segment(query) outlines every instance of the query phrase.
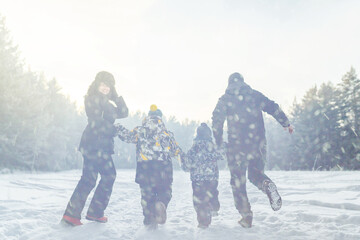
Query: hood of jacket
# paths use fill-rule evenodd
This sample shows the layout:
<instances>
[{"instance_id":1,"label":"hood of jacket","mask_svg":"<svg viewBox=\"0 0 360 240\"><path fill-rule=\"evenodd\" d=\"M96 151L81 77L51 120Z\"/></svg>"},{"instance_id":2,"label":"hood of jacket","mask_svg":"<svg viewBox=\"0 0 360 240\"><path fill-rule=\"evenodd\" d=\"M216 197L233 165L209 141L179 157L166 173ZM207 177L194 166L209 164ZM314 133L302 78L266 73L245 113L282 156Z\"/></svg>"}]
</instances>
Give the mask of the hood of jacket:
<instances>
[{"instance_id":1,"label":"hood of jacket","mask_svg":"<svg viewBox=\"0 0 360 240\"><path fill-rule=\"evenodd\" d=\"M165 127L165 126L161 118L162 117L154 116L149 116L145 118L144 119L142 125L143 127L148 129L152 131L150 132L161 132Z\"/></svg>"},{"instance_id":2,"label":"hood of jacket","mask_svg":"<svg viewBox=\"0 0 360 240\"><path fill-rule=\"evenodd\" d=\"M226 89L225 93L231 95L240 95L241 92L245 92L251 90L251 87L247 84L244 82L236 82L238 83L229 84L227 88Z\"/></svg>"}]
</instances>

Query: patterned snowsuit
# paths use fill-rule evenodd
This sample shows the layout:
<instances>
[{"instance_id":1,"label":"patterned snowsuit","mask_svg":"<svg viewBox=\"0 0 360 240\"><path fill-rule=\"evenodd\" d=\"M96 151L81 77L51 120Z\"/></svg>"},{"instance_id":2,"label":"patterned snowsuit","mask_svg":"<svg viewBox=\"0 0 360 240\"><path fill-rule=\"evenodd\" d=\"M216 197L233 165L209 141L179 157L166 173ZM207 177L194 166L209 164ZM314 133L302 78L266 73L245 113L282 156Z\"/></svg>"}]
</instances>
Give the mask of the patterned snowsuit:
<instances>
[{"instance_id":1,"label":"patterned snowsuit","mask_svg":"<svg viewBox=\"0 0 360 240\"><path fill-rule=\"evenodd\" d=\"M172 163L172 158L178 155L181 150L177 144L172 133L167 130L160 117L152 116L144 119L142 126L139 126L130 131L120 125L116 125L119 138L123 141L136 144L136 156L137 162L135 182L139 184L141 191L141 204L143 209L144 221L144 225L150 225L155 223L155 203L158 201L162 202L167 207L172 195L173 170Z\"/></svg>"},{"instance_id":2,"label":"patterned snowsuit","mask_svg":"<svg viewBox=\"0 0 360 240\"><path fill-rule=\"evenodd\" d=\"M223 159L223 156L215 150L215 146L212 140L201 140L195 139L193 145L184 159L182 157L182 168L186 171L190 171L193 191L193 201L194 207L197 213L197 219L200 225L207 226L211 223L211 212L218 212L220 205L218 198L219 193L217 189L218 183L219 173L217 161Z\"/></svg>"}]
</instances>

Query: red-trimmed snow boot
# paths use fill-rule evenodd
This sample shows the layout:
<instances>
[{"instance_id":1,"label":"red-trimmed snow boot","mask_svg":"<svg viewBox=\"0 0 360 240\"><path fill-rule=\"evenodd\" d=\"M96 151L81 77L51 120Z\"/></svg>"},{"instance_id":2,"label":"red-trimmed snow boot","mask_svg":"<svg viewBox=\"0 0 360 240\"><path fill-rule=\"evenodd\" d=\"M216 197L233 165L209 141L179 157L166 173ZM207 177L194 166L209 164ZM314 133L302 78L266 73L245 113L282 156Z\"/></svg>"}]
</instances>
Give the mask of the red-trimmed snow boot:
<instances>
[{"instance_id":1,"label":"red-trimmed snow boot","mask_svg":"<svg viewBox=\"0 0 360 240\"><path fill-rule=\"evenodd\" d=\"M106 223L108 220L108 218L104 216L102 217L95 217L87 215L86 218L86 219L90 221L94 221L102 223Z\"/></svg>"},{"instance_id":2,"label":"red-trimmed snow boot","mask_svg":"<svg viewBox=\"0 0 360 240\"><path fill-rule=\"evenodd\" d=\"M61 222L71 226L78 226L83 225L81 221L79 220L81 219L74 218L67 215L63 215L63 217L61 221Z\"/></svg>"}]
</instances>

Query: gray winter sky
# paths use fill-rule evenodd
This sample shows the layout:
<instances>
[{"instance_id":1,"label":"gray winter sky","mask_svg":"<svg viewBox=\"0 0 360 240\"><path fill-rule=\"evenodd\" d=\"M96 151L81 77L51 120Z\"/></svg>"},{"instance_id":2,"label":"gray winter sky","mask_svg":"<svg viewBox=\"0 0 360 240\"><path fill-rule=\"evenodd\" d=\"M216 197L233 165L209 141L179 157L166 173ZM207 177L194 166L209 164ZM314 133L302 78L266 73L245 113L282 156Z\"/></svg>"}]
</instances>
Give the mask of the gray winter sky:
<instances>
[{"instance_id":1,"label":"gray winter sky","mask_svg":"<svg viewBox=\"0 0 360 240\"><path fill-rule=\"evenodd\" d=\"M296 96L299 100L309 88L327 81L339 83L343 75L353 66L359 73L360 69L360 0L253 0L249 1L233 0L176 0L172 1L160 0L139 0L135 1L107 0L0 0L0 14L6 17L8 28L26 63L34 71L44 72L48 79L55 77L65 93L82 105L84 96L97 71L106 70L114 74L116 79L118 92L123 95L131 111L148 111L150 104L156 103L166 116L174 115L179 119L209 120L218 99L226 88L228 76L235 71L241 72L247 83L279 103L286 112Z\"/></svg>"}]
</instances>

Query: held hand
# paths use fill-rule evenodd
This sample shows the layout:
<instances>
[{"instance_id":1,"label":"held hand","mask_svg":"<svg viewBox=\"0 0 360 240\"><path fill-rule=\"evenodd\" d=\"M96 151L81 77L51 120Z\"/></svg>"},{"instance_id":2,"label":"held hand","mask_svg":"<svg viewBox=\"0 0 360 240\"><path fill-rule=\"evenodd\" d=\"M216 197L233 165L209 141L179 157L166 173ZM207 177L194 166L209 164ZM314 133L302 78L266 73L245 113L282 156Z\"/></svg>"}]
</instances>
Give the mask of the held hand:
<instances>
[{"instance_id":1,"label":"held hand","mask_svg":"<svg viewBox=\"0 0 360 240\"><path fill-rule=\"evenodd\" d=\"M221 158L220 160L224 160L227 159L227 144L228 146L227 142L223 142L223 143L220 148L217 149L218 153L220 154Z\"/></svg>"},{"instance_id":2,"label":"held hand","mask_svg":"<svg viewBox=\"0 0 360 240\"><path fill-rule=\"evenodd\" d=\"M124 127L119 123L115 123L114 126L115 127L117 132L120 132L124 130L126 128Z\"/></svg>"},{"instance_id":3,"label":"held hand","mask_svg":"<svg viewBox=\"0 0 360 240\"><path fill-rule=\"evenodd\" d=\"M228 143L226 142L221 142L221 145L217 145L215 146L216 150L218 150L220 152L226 152L227 147Z\"/></svg>"},{"instance_id":4,"label":"held hand","mask_svg":"<svg viewBox=\"0 0 360 240\"><path fill-rule=\"evenodd\" d=\"M284 128L284 130L290 132L288 133L292 134L294 130L293 126L289 125L289 126Z\"/></svg>"}]
</instances>

